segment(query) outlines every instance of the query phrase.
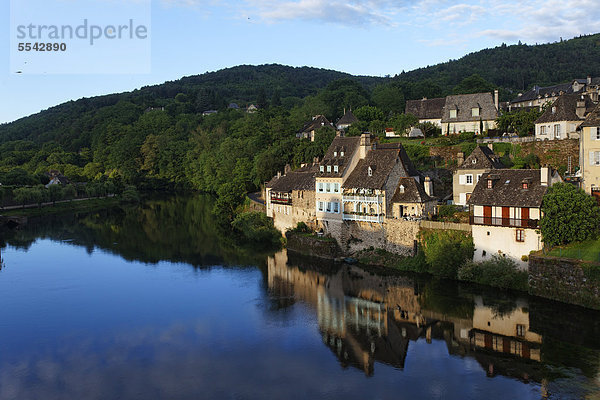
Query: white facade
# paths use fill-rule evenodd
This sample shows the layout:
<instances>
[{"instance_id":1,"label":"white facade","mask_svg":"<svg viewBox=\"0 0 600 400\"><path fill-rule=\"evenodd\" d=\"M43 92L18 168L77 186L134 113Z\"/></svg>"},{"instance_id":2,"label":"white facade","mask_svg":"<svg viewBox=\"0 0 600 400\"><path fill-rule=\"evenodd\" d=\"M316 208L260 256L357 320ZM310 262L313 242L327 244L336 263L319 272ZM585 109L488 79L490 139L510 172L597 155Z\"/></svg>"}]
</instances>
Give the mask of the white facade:
<instances>
[{"instance_id":1,"label":"white facade","mask_svg":"<svg viewBox=\"0 0 600 400\"><path fill-rule=\"evenodd\" d=\"M583 127L580 143L580 170L582 174L582 187L587 194L593 194L600 197L600 127L595 126L591 127Z\"/></svg>"},{"instance_id":2,"label":"white facade","mask_svg":"<svg viewBox=\"0 0 600 400\"><path fill-rule=\"evenodd\" d=\"M535 136L536 140L556 140L574 138L579 138L579 134L577 132L577 128L581 123L581 121L561 121L559 122L539 123L535 125Z\"/></svg>"}]
</instances>

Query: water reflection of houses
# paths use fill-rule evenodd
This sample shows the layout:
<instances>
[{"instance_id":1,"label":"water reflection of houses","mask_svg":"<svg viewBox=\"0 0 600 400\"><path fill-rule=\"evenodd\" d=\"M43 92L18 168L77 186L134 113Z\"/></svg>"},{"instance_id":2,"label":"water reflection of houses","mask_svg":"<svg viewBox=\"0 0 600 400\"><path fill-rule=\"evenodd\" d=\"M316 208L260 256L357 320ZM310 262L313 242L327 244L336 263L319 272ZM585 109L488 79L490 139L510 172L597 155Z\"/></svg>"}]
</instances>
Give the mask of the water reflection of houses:
<instances>
[{"instance_id":1,"label":"water reflection of houses","mask_svg":"<svg viewBox=\"0 0 600 400\"><path fill-rule=\"evenodd\" d=\"M288 265L287 253L281 252L268 260L268 285L275 297L292 298L314 306L323 340L344 366L353 366L362 370L368 375L374 374L374 361L387 364L400 369L404 368L409 342L424 339L429 343L434 339L445 340L450 354L465 355L476 358L490 376L499 373L522 379L541 381L540 367L542 336L529 330L529 316L526 302L519 300L505 310L501 307L485 304L483 298L476 296L460 304L464 312L456 314L435 306L428 291L422 291L411 278L396 276L383 277L371 274L357 267L346 265L332 265L326 270L312 268L309 260L305 266L302 260L293 260L293 265Z\"/></svg>"}]
</instances>

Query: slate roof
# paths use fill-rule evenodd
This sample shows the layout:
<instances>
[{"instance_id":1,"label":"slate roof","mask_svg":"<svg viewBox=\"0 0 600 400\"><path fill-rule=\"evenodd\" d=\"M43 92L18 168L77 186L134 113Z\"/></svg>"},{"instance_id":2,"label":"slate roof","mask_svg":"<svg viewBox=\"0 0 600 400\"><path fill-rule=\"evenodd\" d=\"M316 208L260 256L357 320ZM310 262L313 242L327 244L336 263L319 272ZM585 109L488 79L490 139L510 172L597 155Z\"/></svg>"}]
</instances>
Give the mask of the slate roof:
<instances>
[{"instance_id":1,"label":"slate roof","mask_svg":"<svg viewBox=\"0 0 600 400\"><path fill-rule=\"evenodd\" d=\"M358 122L358 120L349 109L336 123L336 126L343 125L349 125L353 123Z\"/></svg>"},{"instance_id":2,"label":"slate roof","mask_svg":"<svg viewBox=\"0 0 600 400\"><path fill-rule=\"evenodd\" d=\"M300 129L300 133L309 133L320 128L324 126L330 126L331 124L325 116L321 115L318 115L309 122L305 124L301 130Z\"/></svg>"},{"instance_id":3,"label":"slate roof","mask_svg":"<svg viewBox=\"0 0 600 400\"><path fill-rule=\"evenodd\" d=\"M320 165L326 166L329 165L333 166L338 165L339 169L338 173L333 173L333 167L331 173L325 172L318 172L318 176L329 177L341 177L350 162L352 156L359 146L361 140L360 136L352 137L346 137L336 136L329 147ZM342 151L345 155L341 155Z\"/></svg>"},{"instance_id":4,"label":"slate roof","mask_svg":"<svg viewBox=\"0 0 600 400\"><path fill-rule=\"evenodd\" d=\"M501 169L505 167L498 157L491 149L486 146L477 146L473 151L464 161L458 168L460 170L480 170Z\"/></svg>"},{"instance_id":5,"label":"slate roof","mask_svg":"<svg viewBox=\"0 0 600 400\"><path fill-rule=\"evenodd\" d=\"M494 120L498 117L498 112L495 106L493 95L490 93L478 93L474 94L456 95L447 96L446 99L441 123L455 122L464 122L484 120ZM477 107L480 107L480 116L472 116L472 109ZM457 118L450 118L450 109L457 109Z\"/></svg>"},{"instance_id":6,"label":"slate roof","mask_svg":"<svg viewBox=\"0 0 600 400\"><path fill-rule=\"evenodd\" d=\"M417 182L415 178L409 177L400 179L398 186L392 198L392 203L422 203L430 201L434 201L435 199L427 195L422 185ZM404 186L404 190L402 193L400 186Z\"/></svg>"},{"instance_id":7,"label":"slate roof","mask_svg":"<svg viewBox=\"0 0 600 400\"><path fill-rule=\"evenodd\" d=\"M503 169L501 170L496 170L483 174L478 183L475 187L467 204L472 205L498 206L515 207L540 207L542 203L542 199L549 186L542 186L540 181L541 173L539 169ZM493 179L494 183L491 189L487 189L487 181L488 177ZM529 184L528 189L523 189L522 184L526 179Z\"/></svg>"},{"instance_id":8,"label":"slate roof","mask_svg":"<svg viewBox=\"0 0 600 400\"><path fill-rule=\"evenodd\" d=\"M420 119L441 119L443 114L443 109L447 98L432 98L434 99L410 100L406 100L405 113L409 113L414 115Z\"/></svg>"},{"instance_id":9,"label":"slate roof","mask_svg":"<svg viewBox=\"0 0 600 400\"><path fill-rule=\"evenodd\" d=\"M598 104L587 116L585 120L581 125L581 127L590 126L600 126L600 104Z\"/></svg>"},{"instance_id":10,"label":"slate roof","mask_svg":"<svg viewBox=\"0 0 600 400\"><path fill-rule=\"evenodd\" d=\"M531 89L519 96L510 102L515 103L527 101L534 100L538 98L551 97L557 96L562 92L565 94L569 94L573 93L573 89L572 84L574 82L570 82L546 87L541 87L536 85Z\"/></svg>"},{"instance_id":11,"label":"slate roof","mask_svg":"<svg viewBox=\"0 0 600 400\"><path fill-rule=\"evenodd\" d=\"M414 168L401 144L396 143L385 145L377 145L374 149L369 151L364 159L360 160L344 184L344 188L383 189L391 172L398 163L401 163L406 175L411 176L418 176L418 172ZM369 167L371 168L372 173L369 177Z\"/></svg>"},{"instance_id":12,"label":"slate roof","mask_svg":"<svg viewBox=\"0 0 600 400\"><path fill-rule=\"evenodd\" d=\"M276 192L290 192L293 190L315 190L315 177L319 167L315 165L310 166L304 167L288 173L279 177L275 176L272 180L267 183L266 187Z\"/></svg>"},{"instance_id":13,"label":"slate roof","mask_svg":"<svg viewBox=\"0 0 600 400\"><path fill-rule=\"evenodd\" d=\"M584 119L576 115L577 102L581 99L582 95L577 93L559 96L552 105L553 106L547 108L545 112L535 121L535 124L544 123L564 121L580 121ZM588 96L583 96L584 98L586 109L584 116L594 109L595 105ZM554 113L552 112L553 108L556 109Z\"/></svg>"}]
</instances>

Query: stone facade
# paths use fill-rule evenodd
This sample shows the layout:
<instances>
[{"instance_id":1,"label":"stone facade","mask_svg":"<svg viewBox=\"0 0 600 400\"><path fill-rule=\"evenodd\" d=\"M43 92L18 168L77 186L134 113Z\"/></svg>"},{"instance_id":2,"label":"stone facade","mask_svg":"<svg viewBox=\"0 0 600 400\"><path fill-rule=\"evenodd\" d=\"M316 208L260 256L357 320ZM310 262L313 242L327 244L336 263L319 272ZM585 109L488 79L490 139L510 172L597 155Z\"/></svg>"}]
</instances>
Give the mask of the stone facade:
<instances>
[{"instance_id":1,"label":"stone facade","mask_svg":"<svg viewBox=\"0 0 600 400\"><path fill-rule=\"evenodd\" d=\"M369 247L380 248L393 253L406 256L410 256L414 255L415 243L417 239L420 227L419 222L390 219L385 219L382 224L348 221L344 222L344 227L337 238L345 254L354 254Z\"/></svg>"},{"instance_id":2,"label":"stone facade","mask_svg":"<svg viewBox=\"0 0 600 400\"><path fill-rule=\"evenodd\" d=\"M585 272L593 269L597 270L598 266L593 266L589 263L576 260L566 259L551 257L543 257L540 255L532 255L529 259L529 292L534 295L573 304L595 309L600 309L600 282Z\"/></svg>"}]
</instances>

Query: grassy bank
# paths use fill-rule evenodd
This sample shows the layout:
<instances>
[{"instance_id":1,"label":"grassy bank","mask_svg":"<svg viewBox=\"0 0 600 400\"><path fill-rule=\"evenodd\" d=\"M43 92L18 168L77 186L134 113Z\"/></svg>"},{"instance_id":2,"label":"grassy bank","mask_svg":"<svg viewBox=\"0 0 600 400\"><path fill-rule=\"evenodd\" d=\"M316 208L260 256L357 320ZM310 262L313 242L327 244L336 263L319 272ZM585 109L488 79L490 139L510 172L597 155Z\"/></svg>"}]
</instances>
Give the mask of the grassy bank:
<instances>
[{"instance_id":1,"label":"grassy bank","mask_svg":"<svg viewBox=\"0 0 600 400\"><path fill-rule=\"evenodd\" d=\"M568 245L556 247L551 250L547 255L555 257L559 257L568 258L586 261L600 262L600 238L587 240L582 242L572 243Z\"/></svg>"},{"instance_id":2,"label":"grassy bank","mask_svg":"<svg viewBox=\"0 0 600 400\"><path fill-rule=\"evenodd\" d=\"M108 197L106 198L97 198L65 202L58 203L54 205L47 205L40 207L15 209L4 211L0 210L0 215L5 216L22 216L29 217L76 211L92 211L98 209L102 209L120 204L123 200L119 197Z\"/></svg>"}]
</instances>

